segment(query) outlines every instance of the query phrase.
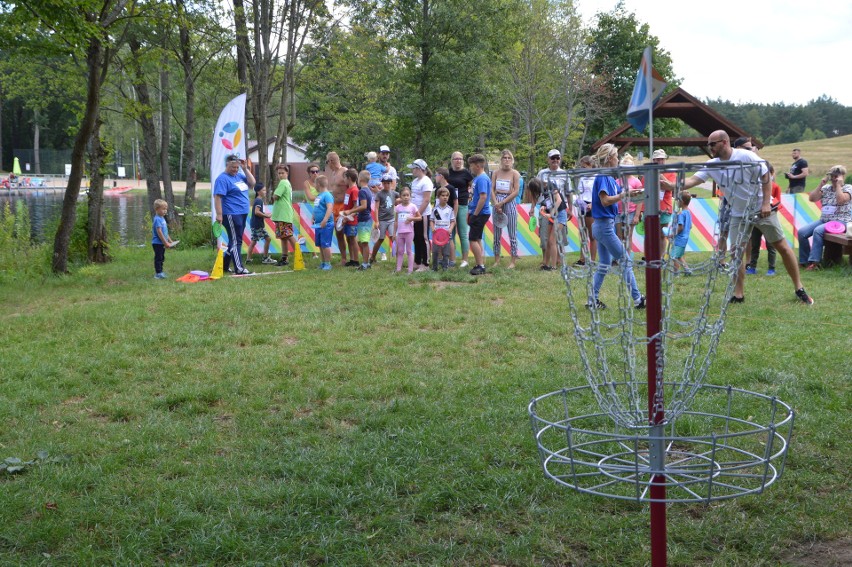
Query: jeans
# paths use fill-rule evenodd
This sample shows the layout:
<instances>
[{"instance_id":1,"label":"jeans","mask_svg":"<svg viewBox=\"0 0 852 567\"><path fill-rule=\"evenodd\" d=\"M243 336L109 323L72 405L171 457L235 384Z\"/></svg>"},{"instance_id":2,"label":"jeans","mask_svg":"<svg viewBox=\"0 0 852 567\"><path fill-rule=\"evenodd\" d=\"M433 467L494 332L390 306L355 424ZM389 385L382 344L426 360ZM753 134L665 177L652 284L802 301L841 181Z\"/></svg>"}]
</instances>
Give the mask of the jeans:
<instances>
[{"instance_id":1,"label":"jeans","mask_svg":"<svg viewBox=\"0 0 852 567\"><path fill-rule=\"evenodd\" d=\"M165 245L161 244L152 244L154 255L154 261L155 273L158 274L163 272L163 268L165 255Z\"/></svg>"},{"instance_id":2,"label":"jeans","mask_svg":"<svg viewBox=\"0 0 852 567\"><path fill-rule=\"evenodd\" d=\"M592 232L598 244L598 260L599 264L593 280L594 294L593 301L598 299L601 286L613 260L619 261L619 267L622 271L622 277L630 288L631 297L637 302L641 297L635 277L632 271L632 259L630 254L625 254L624 246L615 233L615 219L607 218L596 218L593 223Z\"/></svg>"},{"instance_id":3,"label":"jeans","mask_svg":"<svg viewBox=\"0 0 852 567\"><path fill-rule=\"evenodd\" d=\"M799 250L799 263L804 264L811 262L817 263L821 261L823 248L826 221L821 220L817 220L805 226L798 231ZM813 239L813 244L811 245L808 240L812 235Z\"/></svg>"}]
</instances>

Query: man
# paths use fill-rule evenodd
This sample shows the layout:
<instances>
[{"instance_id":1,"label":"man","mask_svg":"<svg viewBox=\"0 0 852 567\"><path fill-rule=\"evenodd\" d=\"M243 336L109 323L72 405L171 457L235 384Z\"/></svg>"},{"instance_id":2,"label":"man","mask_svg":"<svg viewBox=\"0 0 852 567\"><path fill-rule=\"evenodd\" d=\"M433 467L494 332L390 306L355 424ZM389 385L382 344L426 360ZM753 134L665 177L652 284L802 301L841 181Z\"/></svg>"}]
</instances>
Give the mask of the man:
<instances>
[{"instance_id":1,"label":"man","mask_svg":"<svg viewBox=\"0 0 852 567\"><path fill-rule=\"evenodd\" d=\"M790 171L784 175L789 181L788 193L793 194L805 191L806 178L809 174L808 163L805 159L801 158L801 150L797 148L792 150L792 157L794 161L790 168Z\"/></svg>"},{"instance_id":2,"label":"man","mask_svg":"<svg viewBox=\"0 0 852 567\"><path fill-rule=\"evenodd\" d=\"M551 228L548 222L542 222L539 226L539 233L544 255L542 270L553 270L561 260L561 255L567 242L567 224L572 215L569 208L571 204L570 199L565 190L567 181L565 170L561 168L561 151L552 148L548 153L548 167L541 169L535 176L543 182L541 202L549 201L554 210L550 211L556 219Z\"/></svg>"},{"instance_id":3,"label":"man","mask_svg":"<svg viewBox=\"0 0 852 567\"><path fill-rule=\"evenodd\" d=\"M483 230L491 214L491 180L485 172L486 158L481 154L473 154L468 160L469 168L473 178L470 205L470 212L468 217L470 248L475 260L475 267L470 271L470 275L480 275L486 272L482 239Z\"/></svg>"},{"instance_id":4,"label":"man","mask_svg":"<svg viewBox=\"0 0 852 567\"><path fill-rule=\"evenodd\" d=\"M344 208L343 202L348 184L340 184L343 179L343 175L347 168L342 165L339 157L336 152L329 152L326 157L326 166L324 173L328 180L328 186L334 199L333 212L333 217L335 224L335 233L338 244L342 265L346 265L346 240L343 227L342 225L338 231L337 224L339 214Z\"/></svg>"},{"instance_id":5,"label":"man","mask_svg":"<svg viewBox=\"0 0 852 567\"><path fill-rule=\"evenodd\" d=\"M732 250L744 249L744 257L739 266L739 270L731 303L741 303L745 301L744 294L745 266L748 261L750 249L745 245L752 221L773 245L781 256L794 287L797 298L807 305L813 305L813 300L804 289L799 276L799 266L792 249L786 241L775 211L771 211L771 181L767 164L752 152L732 148L728 134L721 129L709 134L707 144L712 158L707 164L723 161L734 161L757 164L745 170L739 167L706 169L697 172L683 183L683 191L699 185L711 178L722 188L730 206L730 233L733 239ZM672 190L676 187L667 180L661 178L660 185Z\"/></svg>"},{"instance_id":6,"label":"man","mask_svg":"<svg viewBox=\"0 0 852 567\"><path fill-rule=\"evenodd\" d=\"M751 245L750 260L746 267L746 275L756 275L757 271L756 267L759 258L761 242L763 239L763 234L758 226L754 226L751 233L750 240ZM766 275L771 276L776 275L775 267L776 255L776 250L767 239L766 245L767 249L768 269ZM749 137L741 137L733 142L733 148L738 148L757 153L757 149ZM770 204L773 211L777 211L780 204L780 189L775 182L771 178L772 188L772 196ZM773 168L770 164L770 177L772 178Z\"/></svg>"},{"instance_id":7,"label":"man","mask_svg":"<svg viewBox=\"0 0 852 567\"><path fill-rule=\"evenodd\" d=\"M390 148L386 145L382 145L379 150L378 157L378 162L387 169L384 174L385 175L391 174L393 181L390 190L396 190L398 177L397 171L389 162Z\"/></svg>"},{"instance_id":8,"label":"man","mask_svg":"<svg viewBox=\"0 0 852 567\"><path fill-rule=\"evenodd\" d=\"M227 233L228 239L228 249L223 258L223 267L224 271L230 271L230 263L233 262L235 275L247 275L252 273L243 266L241 255L242 239L247 216L250 206L248 195L249 189L255 185L256 181L245 161L235 154L231 154L226 157L225 171L220 174L214 182L213 190L214 198L215 220L223 225Z\"/></svg>"}]
</instances>

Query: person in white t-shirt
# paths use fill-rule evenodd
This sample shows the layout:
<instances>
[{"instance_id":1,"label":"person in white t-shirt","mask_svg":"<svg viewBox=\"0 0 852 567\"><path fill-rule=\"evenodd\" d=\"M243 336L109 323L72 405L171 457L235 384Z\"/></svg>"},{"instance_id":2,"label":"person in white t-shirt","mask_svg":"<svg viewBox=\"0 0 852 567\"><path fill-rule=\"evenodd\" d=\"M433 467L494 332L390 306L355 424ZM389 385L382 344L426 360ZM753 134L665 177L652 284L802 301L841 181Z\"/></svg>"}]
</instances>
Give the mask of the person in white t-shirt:
<instances>
[{"instance_id":1,"label":"person in white t-shirt","mask_svg":"<svg viewBox=\"0 0 852 567\"><path fill-rule=\"evenodd\" d=\"M429 243L427 237L428 219L431 213L431 197L434 187L428 167L425 161L421 159L417 159L407 166L412 170L413 179L411 184L412 202L418 209L421 219L414 223L414 237L415 271L427 271L429 262Z\"/></svg>"},{"instance_id":2,"label":"person in white t-shirt","mask_svg":"<svg viewBox=\"0 0 852 567\"><path fill-rule=\"evenodd\" d=\"M771 179L766 162L752 152L731 147L730 136L723 130L717 130L709 135L707 144L712 157L707 164L730 161L757 164L752 167L745 168L738 166L700 170L684 182L682 190L687 190L697 186L712 178L723 190L730 206L731 217L729 234L732 238L731 249L742 249L742 257L733 296L730 301L736 303L744 303L745 267L749 260L750 250L748 245L752 223L757 226L781 256L793 284L797 298L808 306L814 303L802 285L797 258L786 240L776 212L771 210ZM676 186L661 176L660 182L661 188L674 191Z\"/></svg>"}]
</instances>

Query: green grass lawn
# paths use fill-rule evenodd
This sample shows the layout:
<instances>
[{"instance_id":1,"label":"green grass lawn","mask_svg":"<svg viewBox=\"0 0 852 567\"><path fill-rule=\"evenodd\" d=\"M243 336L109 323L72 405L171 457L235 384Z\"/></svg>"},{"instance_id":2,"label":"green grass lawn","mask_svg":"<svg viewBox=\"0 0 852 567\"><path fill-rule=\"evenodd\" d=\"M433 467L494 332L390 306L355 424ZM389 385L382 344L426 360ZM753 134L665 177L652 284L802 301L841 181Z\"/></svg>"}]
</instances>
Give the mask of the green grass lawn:
<instances>
[{"instance_id":1,"label":"green grass lawn","mask_svg":"<svg viewBox=\"0 0 852 567\"><path fill-rule=\"evenodd\" d=\"M537 270L538 258L524 258L515 271L497 269L477 280L465 274L394 276L387 262L366 273L338 268L192 284L153 280L152 251L145 247L118 249L113 264L80 268L72 276L11 283L0 288L0 421L0 456L32 460L41 449L62 461L29 466L15 476L0 472L0 564L27 564L534 565L640 566L649 562L647 507L574 493L542 478L526 408L531 397L584 382L560 276ZM810 308L796 302L788 277L751 276L746 287L747 303L733 307L708 381L780 396L798 412L785 475L763 494L710 505L672 505L668 524L670 565L760 566L832 564L812 560L850 552L850 350L849 269L844 267L803 275L816 304ZM211 250L169 251L165 270L172 276L213 266Z\"/></svg>"}]
</instances>

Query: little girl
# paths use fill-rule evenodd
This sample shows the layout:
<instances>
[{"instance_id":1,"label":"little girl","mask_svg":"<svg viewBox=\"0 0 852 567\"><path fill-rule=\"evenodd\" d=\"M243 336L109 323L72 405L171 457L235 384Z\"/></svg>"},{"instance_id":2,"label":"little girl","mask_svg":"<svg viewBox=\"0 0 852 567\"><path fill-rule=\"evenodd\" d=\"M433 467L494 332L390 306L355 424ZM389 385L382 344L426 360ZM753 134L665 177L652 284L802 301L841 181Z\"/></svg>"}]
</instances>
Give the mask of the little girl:
<instances>
[{"instance_id":1,"label":"little girl","mask_svg":"<svg viewBox=\"0 0 852 567\"><path fill-rule=\"evenodd\" d=\"M414 237L414 223L423 219L417 207L411 203L411 190L406 187L401 190L400 197L401 203L395 207L395 232L394 237L397 262L396 274L401 271L404 255L408 254L408 273L411 274L414 269L414 256L412 248Z\"/></svg>"}]
</instances>

